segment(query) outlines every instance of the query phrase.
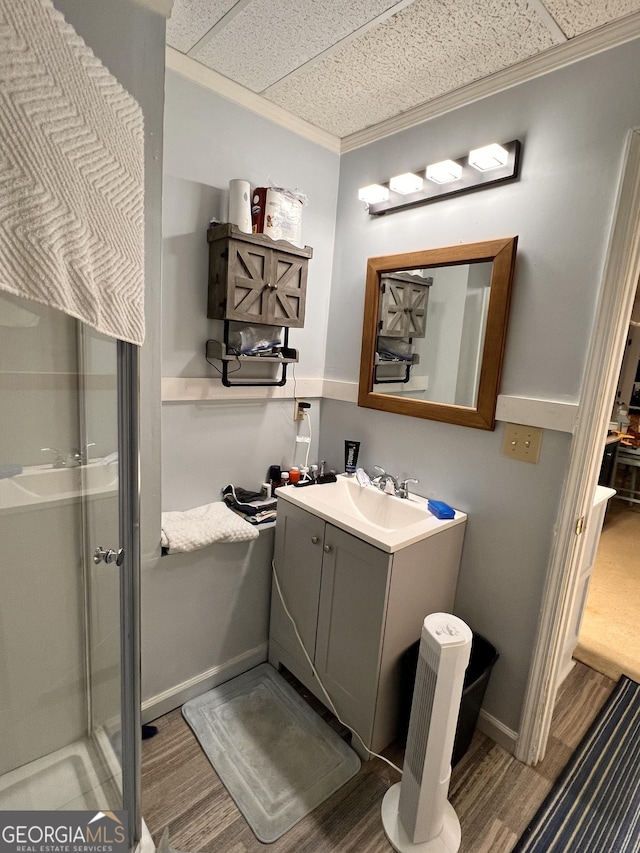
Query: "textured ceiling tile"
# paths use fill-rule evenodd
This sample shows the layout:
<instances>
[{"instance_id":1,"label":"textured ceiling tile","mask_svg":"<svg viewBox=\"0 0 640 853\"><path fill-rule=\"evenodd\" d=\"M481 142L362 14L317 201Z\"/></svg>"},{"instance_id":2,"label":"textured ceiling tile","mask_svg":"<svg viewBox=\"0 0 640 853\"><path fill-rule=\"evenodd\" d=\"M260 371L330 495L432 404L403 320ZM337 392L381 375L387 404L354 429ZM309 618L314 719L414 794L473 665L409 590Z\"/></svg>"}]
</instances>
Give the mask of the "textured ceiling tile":
<instances>
[{"instance_id":1,"label":"textured ceiling tile","mask_svg":"<svg viewBox=\"0 0 640 853\"><path fill-rule=\"evenodd\" d=\"M552 47L561 37L551 34L527 0L416 0L413 4L346 46L273 88L267 95L269 99L318 126L341 137L362 129Z\"/></svg>"},{"instance_id":2,"label":"textured ceiling tile","mask_svg":"<svg viewBox=\"0 0 640 853\"><path fill-rule=\"evenodd\" d=\"M235 5L235 0L175 0L171 16L167 23L166 42L172 47L184 53L191 49L196 42L231 8Z\"/></svg>"},{"instance_id":3,"label":"textured ceiling tile","mask_svg":"<svg viewBox=\"0 0 640 853\"><path fill-rule=\"evenodd\" d=\"M570 38L628 15L640 10L640 0L576 0L544 0L544 4L566 35Z\"/></svg>"},{"instance_id":4,"label":"textured ceiling tile","mask_svg":"<svg viewBox=\"0 0 640 853\"><path fill-rule=\"evenodd\" d=\"M195 54L194 58L255 92L260 92L293 70L397 4L398 0L275 0L254 0Z\"/></svg>"}]
</instances>

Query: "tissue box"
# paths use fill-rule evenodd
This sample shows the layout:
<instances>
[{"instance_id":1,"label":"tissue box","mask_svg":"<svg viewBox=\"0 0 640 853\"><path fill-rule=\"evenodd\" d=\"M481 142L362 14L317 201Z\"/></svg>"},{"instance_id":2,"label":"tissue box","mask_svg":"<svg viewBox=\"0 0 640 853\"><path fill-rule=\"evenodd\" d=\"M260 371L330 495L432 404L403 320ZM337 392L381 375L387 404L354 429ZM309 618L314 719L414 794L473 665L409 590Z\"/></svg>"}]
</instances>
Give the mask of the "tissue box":
<instances>
[{"instance_id":1,"label":"tissue box","mask_svg":"<svg viewBox=\"0 0 640 853\"><path fill-rule=\"evenodd\" d=\"M275 240L285 240L295 245L301 246L302 212L303 203L292 193L283 189L271 187L261 187L254 190L252 196L252 227L254 233L263 233Z\"/></svg>"}]
</instances>

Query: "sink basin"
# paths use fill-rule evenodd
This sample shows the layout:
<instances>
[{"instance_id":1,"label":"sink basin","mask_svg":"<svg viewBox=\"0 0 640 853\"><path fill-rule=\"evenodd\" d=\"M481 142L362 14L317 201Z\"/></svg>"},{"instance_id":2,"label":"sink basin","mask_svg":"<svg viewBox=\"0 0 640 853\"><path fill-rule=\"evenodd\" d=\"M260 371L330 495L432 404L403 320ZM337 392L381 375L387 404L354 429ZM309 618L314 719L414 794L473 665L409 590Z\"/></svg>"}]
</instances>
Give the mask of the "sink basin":
<instances>
[{"instance_id":1,"label":"sink basin","mask_svg":"<svg viewBox=\"0 0 640 853\"><path fill-rule=\"evenodd\" d=\"M301 488L287 486L276 490L277 499L283 499L388 552L393 552L465 520L467 516L457 511L454 519L438 520L428 509L427 500L415 495L402 499L384 493L373 486L361 487L354 478L339 474L336 483L318 484Z\"/></svg>"},{"instance_id":2,"label":"sink basin","mask_svg":"<svg viewBox=\"0 0 640 853\"><path fill-rule=\"evenodd\" d=\"M22 473L13 477L12 482L21 489L38 498L47 499L56 499L79 495L83 489L88 493L93 493L116 488L117 484L117 463L105 465L98 463L94 463L89 465L64 468L59 468L36 466L24 469Z\"/></svg>"}]
</instances>

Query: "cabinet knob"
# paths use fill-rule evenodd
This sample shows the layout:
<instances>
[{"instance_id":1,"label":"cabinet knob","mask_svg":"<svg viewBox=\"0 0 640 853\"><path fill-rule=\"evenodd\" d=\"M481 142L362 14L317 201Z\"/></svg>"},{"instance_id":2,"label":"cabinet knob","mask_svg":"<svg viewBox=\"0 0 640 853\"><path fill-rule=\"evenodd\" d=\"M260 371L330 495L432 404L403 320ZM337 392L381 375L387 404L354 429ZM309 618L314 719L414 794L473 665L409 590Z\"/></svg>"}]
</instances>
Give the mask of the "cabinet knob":
<instances>
[{"instance_id":1,"label":"cabinet knob","mask_svg":"<svg viewBox=\"0 0 640 853\"><path fill-rule=\"evenodd\" d=\"M330 553L332 550L332 546L327 544L327 545L324 546L324 552L326 553Z\"/></svg>"},{"instance_id":2,"label":"cabinet knob","mask_svg":"<svg viewBox=\"0 0 640 853\"><path fill-rule=\"evenodd\" d=\"M319 540L319 537L317 536L312 536L311 539L312 544L318 544Z\"/></svg>"}]
</instances>

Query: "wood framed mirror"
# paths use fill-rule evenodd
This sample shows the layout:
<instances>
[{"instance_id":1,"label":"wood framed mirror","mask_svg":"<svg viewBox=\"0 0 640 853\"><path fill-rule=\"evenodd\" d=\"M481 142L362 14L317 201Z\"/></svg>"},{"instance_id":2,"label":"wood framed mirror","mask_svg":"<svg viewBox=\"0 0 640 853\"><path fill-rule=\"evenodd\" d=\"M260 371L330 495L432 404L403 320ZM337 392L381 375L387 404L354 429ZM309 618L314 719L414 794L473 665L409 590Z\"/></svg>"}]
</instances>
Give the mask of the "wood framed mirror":
<instances>
[{"instance_id":1,"label":"wood framed mirror","mask_svg":"<svg viewBox=\"0 0 640 853\"><path fill-rule=\"evenodd\" d=\"M496 404L502 368L517 242L517 236L489 241L370 258L367 263L366 286L358 399L358 406L488 430L494 429Z\"/></svg>"}]
</instances>

